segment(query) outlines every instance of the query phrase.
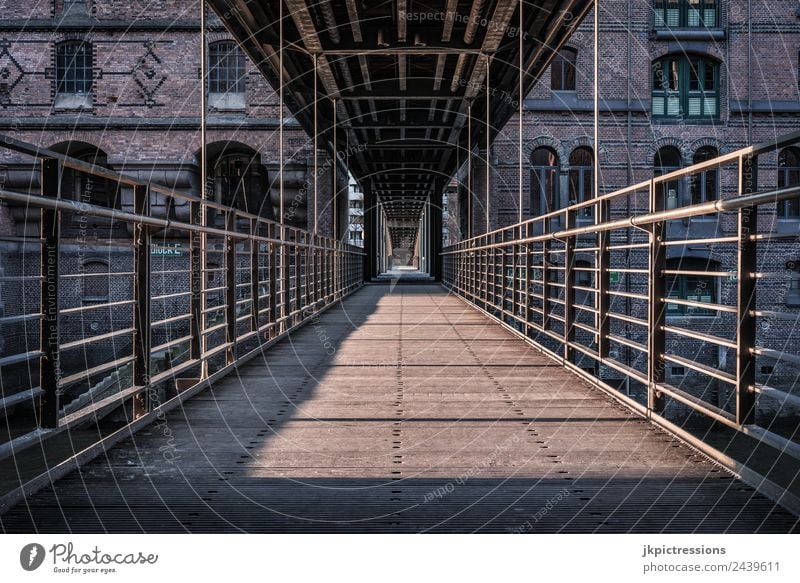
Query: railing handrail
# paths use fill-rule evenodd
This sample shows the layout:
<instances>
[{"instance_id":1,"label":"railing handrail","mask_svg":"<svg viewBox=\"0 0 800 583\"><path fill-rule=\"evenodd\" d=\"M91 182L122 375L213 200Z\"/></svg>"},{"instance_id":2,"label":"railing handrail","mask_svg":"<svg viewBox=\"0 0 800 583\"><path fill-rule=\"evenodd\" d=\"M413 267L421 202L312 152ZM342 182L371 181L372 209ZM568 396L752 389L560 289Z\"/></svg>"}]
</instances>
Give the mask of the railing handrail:
<instances>
[{"instance_id":1,"label":"railing handrail","mask_svg":"<svg viewBox=\"0 0 800 583\"><path fill-rule=\"evenodd\" d=\"M745 147L723 155L660 175L593 198L529 218L510 226L501 227L464 240L458 243L470 241L481 237L492 236L510 229L540 222L563 215L568 212L573 212L594 206L635 192L648 190L651 186L670 182L686 176L690 176L711 168L718 168L730 162L738 161L743 158L757 156L764 153L777 150L786 146L800 142L800 130L779 137L774 140L765 141L754 145Z\"/></svg>"}]
</instances>

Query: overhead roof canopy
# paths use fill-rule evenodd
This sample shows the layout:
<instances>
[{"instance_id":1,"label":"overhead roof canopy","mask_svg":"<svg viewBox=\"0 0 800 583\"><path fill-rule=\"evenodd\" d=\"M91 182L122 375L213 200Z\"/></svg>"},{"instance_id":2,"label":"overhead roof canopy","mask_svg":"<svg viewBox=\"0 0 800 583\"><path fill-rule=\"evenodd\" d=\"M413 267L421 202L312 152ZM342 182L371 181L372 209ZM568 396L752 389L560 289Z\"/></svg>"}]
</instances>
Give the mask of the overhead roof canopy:
<instances>
[{"instance_id":1,"label":"overhead roof canopy","mask_svg":"<svg viewBox=\"0 0 800 583\"><path fill-rule=\"evenodd\" d=\"M314 131L314 57L317 61L317 123L319 144L332 152L335 122L338 149L347 149L348 168L359 183L379 196L389 219L418 220L425 200L435 190L442 191L469 149L485 147L487 130L491 140L519 107L519 0L283 0L283 78L286 104L311 136ZM527 93L591 7L593 0L534 0L523 3L523 95ZM280 0L210 0L210 5L275 88L279 88ZM471 105L471 144L467 144L468 109ZM487 60L489 71L489 116L486 105Z\"/></svg>"}]
</instances>

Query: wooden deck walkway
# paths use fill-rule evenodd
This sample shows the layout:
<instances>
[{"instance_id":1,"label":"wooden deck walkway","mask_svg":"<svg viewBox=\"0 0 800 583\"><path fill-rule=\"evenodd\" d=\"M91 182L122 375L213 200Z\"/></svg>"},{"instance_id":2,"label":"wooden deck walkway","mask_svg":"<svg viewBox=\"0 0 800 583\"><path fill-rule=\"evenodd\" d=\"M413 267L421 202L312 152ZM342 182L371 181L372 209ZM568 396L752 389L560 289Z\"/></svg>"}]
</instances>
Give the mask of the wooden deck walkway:
<instances>
[{"instance_id":1,"label":"wooden deck walkway","mask_svg":"<svg viewBox=\"0 0 800 583\"><path fill-rule=\"evenodd\" d=\"M636 417L436 285L369 285L251 363L137 435L0 517L1 528L8 532L185 532L419 532L786 532L797 528L797 519L643 419Z\"/></svg>"}]
</instances>

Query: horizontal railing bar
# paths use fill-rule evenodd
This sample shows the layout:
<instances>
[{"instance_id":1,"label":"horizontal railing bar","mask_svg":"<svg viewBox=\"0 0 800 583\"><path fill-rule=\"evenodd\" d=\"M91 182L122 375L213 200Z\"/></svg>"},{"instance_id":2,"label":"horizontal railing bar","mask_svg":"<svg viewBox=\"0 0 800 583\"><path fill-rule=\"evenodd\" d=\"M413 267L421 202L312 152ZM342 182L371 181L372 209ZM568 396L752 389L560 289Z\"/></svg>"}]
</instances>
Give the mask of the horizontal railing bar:
<instances>
[{"instance_id":1,"label":"horizontal railing bar","mask_svg":"<svg viewBox=\"0 0 800 583\"><path fill-rule=\"evenodd\" d=\"M0 325L5 325L14 324L30 320L39 320L43 317L41 313L32 313L34 314L29 314L10 316L0 317Z\"/></svg>"},{"instance_id":2,"label":"horizontal railing bar","mask_svg":"<svg viewBox=\"0 0 800 583\"><path fill-rule=\"evenodd\" d=\"M174 316L171 317L151 322L151 328L153 327L165 325L170 323L188 319L189 319L193 316L190 314L184 314L180 315Z\"/></svg>"},{"instance_id":3,"label":"horizontal railing bar","mask_svg":"<svg viewBox=\"0 0 800 583\"><path fill-rule=\"evenodd\" d=\"M128 356L105 363L84 371L67 376L59 380L58 385L61 388L69 386L83 380L87 380L96 375L118 368L120 368L133 361L136 357L132 356Z\"/></svg>"},{"instance_id":4,"label":"horizontal railing bar","mask_svg":"<svg viewBox=\"0 0 800 583\"><path fill-rule=\"evenodd\" d=\"M107 333L62 344L60 346L60 350L64 351L79 347L82 347L97 342L102 341L122 335L135 333L136 329L134 328L127 328Z\"/></svg>"},{"instance_id":5,"label":"horizontal railing bar","mask_svg":"<svg viewBox=\"0 0 800 583\"><path fill-rule=\"evenodd\" d=\"M785 352L761 347L754 347L750 349L750 353L757 356L762 356L776 360L791 363L800 367L800 356Z\"/></svg>"},{"instance_id":6,"label":"horizontal railing bar","mask_svg":"<svg viewBox=\"0 0 800 583\"><path fill-rule=\"evenodd\" d=\"M695 371L712 377L732 385L736 385L736 379L734 375L725 372L676 355L670 354L663 355L664 359L679 365L687 367Z\"/></svg>"},{"instance_id":7,"label":"horizontal railing bar","mask_svg":"<svg viewBox=\"0 0 800 583\"><path fill-rule=\"evenodd\" d=\"M773 399L783 401L797 407L800 407L800 396L792 394L770 386L761 384L756 384L752 389L757 393Z\"/></svg>"},{"instance_id":8,"label":"horizontal railing bar","mask_svg":"<svg viewBox=\"0 0 800 583\"><path fill-rule=\"evenodd\" d=\"M737 313L737 309L736 307L712 303L699 302L690 300L686 300L675 298L666 297L661 299L662 303L693 307L707 311L716 311L730 313Z\"/></svg>"},{"instance_id":9,"label":"horizontal railing bar","mask_svg":"<svg viewBox=\"0 0 800 583\"><path fill-rule=\"evenodd\" d=\"M124 300L116 302L94 304L59 310L61 315L67 315L75 313L79 313L101 309L126 306L135 304L134 300Z\"/></svg>"},{"instance_id":10,"label":"horizontal railing bar","mask_svg":"<svg viewBox=\"0 0 800 583\"><path fill-rule=\"evenodd\" d=\"M158 301L170 299L192 295L192 291L185 291L183 292L177 292L168 294L153 296L151 297L151 301Z\"/></svg>"},{"instance_id":11,"label":"horizontal railing bar","mask_svg":"<svg viewBox=\"0 0 800 583\"><path fill-rule=\"evenodd\" d=\"M671 385L661 383L657 385L656 390L665 394L672 398L709 417L727 425L733 423L735 426L735 418L728 412L702 400L702 399Z\"/></svg>"},{"instance_id":12,"label":"horizontal railing bar","mask_svg":"<svg viewBox=\"0 0 800 583\"><path fill-rule=\"evenodd\" d=\"M189 341L193 338L193 335L189 335L173 339L159 345L151 347L150 353L153 354L171 347L175 345L183 343Z\"/></svg>"},{"instance_id":13,"label":"horizontal railing bar","mask_svg":"<svg viewBox=\"0 0 800 583\"><path fill-rule=\"evenodd\" d=\"M608 337L609 340L647 354L648 350L647 346L629 339L618 336L617 335L609 334Z\"/></svg>"},{"instance_id":14,"label":"horizontal railing bar","mask_svg":"<svg viewBox=\"0 0 800 583\"><path fill-rule=\"evenodd\" d=\"M674 326L663 326L662 329L667 333L674 333L686 337L723 346L734 349L738 348L736 342L727 340L710 335Z\"/></svg>"},{"instance_id":15,"label":"horizontal railing bar","mask_svg":"<svg viewBox=\"0 0 800 583\"><path fill-rule=\"evenodd\" d=\"M136 274L133 272L102 272L100 273L88 273L66 274L60 274L59 277L63 279L70 279L88 277L109 277L128 276L132 276Z\"/></svg>"},{"instance_id":16,"label":"horizontal railing bar","mask_svg":"<svg viewBox=\"0 0 800 583\"><path fill-rule=\"evenodd\" d=\"M0 368L14 365L29 361L33 359L38 358L43 354L40 350L32 351L11 355L0 358Z\"/></svg>"}]
</instances>

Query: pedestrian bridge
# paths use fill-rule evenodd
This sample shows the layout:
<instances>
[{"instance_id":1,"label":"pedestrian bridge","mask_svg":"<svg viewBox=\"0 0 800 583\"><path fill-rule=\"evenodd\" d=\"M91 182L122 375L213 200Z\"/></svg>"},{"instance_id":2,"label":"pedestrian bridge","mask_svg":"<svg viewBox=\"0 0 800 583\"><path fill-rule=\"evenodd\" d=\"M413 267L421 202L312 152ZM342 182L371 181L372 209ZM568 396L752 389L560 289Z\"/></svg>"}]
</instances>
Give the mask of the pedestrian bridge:
<instances>
[{"instance_id":1,"label":"pedestrian bridge","mask_svg":"<svg viewBox=\"0 0 800 583\"><path fill-rule=\"evenodd\" d=\"M430 532L791 532L798 528L800 472L797 309L773 299L796 289L797 233L782 229L775 214L800 198L800 184L767 182L781 148L800 143L800 135L784 136L608 193L595 186L593 196L499 229L492 226L489 162L492 141L593 3L580 0L435 2L442 19L409 18L410 3L210 1L213 10L275 88L278 97L315 141L315 168L318 148L365 187L365 247L346 245L338 221L336 170L330 206L313 185L313 218L307 230L285 222L282 141L277 220L209 200L203 180L199 192L180 191L6 137L0 142L3 158L32 169L29 190L0 187L0 200L28 220L26 232L10 241L24 260L2 274L3 289L18 299L0 319L5 342L0 364L3 433L0 443L0 524L5 532ZM98 250L115 245L121 256L104 274L76 271L73 261L82 248L80 225L86 220L125 224L129 237L92 242ZM442 192L467 167L467 229L453 246L442 247ZM680 207L669 203L668 192L712 169L725 186L719 199ZM106 183L125 195L126 205L113 207L61 196L66 176ZM388 264L390 247L418 248L420 271ZM114 281L113 292L76 302L69 290L90 288L94 277ZM714 264L685 261L699 245L714 251ZM188 220L169 213L176 202L189 206ZM152 252L174 242L181 254ZM205 98L199 135L205 146Z\"/></svg>"},{"instance_id":2,"label":"pedestrian bridge","mask_svg":"<svg viewBox=\"0 0 800 583\"><path fill-rule=\"evenodd\" d=\"M731 474L590 385L438 285L398 283L366 285L258 357L80 469L31 497L3 516L3 528L10 532L285 532L784 532L794 530L797 518L735 479Z\"/></svg>"}]
</instances>

